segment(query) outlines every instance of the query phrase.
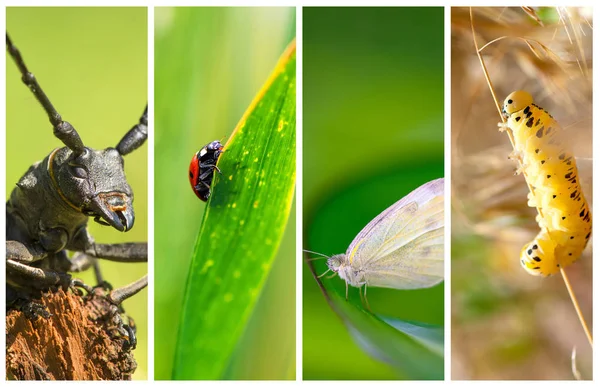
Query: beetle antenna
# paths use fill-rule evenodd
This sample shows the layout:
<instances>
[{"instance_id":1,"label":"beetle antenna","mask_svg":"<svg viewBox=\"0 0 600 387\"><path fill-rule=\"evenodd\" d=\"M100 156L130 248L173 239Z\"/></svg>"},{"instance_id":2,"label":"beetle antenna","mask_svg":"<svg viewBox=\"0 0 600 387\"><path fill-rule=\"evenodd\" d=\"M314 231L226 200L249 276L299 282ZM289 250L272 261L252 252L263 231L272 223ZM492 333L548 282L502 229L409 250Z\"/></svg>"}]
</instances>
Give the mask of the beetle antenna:
<instances>
[{"instance_id":1,"label":"beetle antenna","mask_svg":"<svg viewBox=\"0 0 600 387\"><path fill-rule=\"evenodd\" d=\"M16 64L22 76L22 81L32 92L45 111L53 127L55 136L59 139L70 149L77 155L81 154L84 150L84 145L79 135L75 129L70 123L63 121L61 116L56 110L42 89L34 75L30 72L25 64L20 52L12 42L7 33L6 36L6 42L7 50Z\"/></svg>"},{"instance_id":2,"label":"beetle antenna","mask_svg":"<svg viewBox=\"0 0 600 387\"><path fill-rule=\"evenodd\" d=\"M146 142L148 135L148 108L147 104L145 109L137 124L127 132L124 136L120 141L116 148L119 153L124 156L130 153L138 148Z\"/></svg>"}]
</instances>

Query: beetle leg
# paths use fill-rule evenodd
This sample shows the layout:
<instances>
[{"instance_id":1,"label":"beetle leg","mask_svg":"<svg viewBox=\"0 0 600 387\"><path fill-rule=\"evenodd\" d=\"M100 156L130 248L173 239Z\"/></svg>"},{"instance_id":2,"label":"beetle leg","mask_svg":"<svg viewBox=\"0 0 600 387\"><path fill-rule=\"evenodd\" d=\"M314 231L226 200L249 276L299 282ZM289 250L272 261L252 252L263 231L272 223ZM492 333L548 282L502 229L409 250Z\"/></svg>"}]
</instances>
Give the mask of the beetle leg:
<instances>
[{"instance_id":1,"label":"beetle leg","mask_svg":"<svg viewBox=\"0 0 600 387\"><path fill-rule=\"evenodd\" d=\"M123 301L131 297L137 293L148 285L148 276L144 275L143 277L132 283L127 285L120 288L115 289L110 292L108 296L108 300L115 305L121 305Z\"/></svg>"},{"instance_id":2,"label":"beetle leg","mask_svg":"<svg viewBox=\"0 0 600 387\"><path fill-rule=\"evenodd\" d=\"M45 288L53 286L60 286L66 289L68 288L81 295L78 289L81 288L90 293L93 289L78 279L73 279L68 273L59 272L33 267L11 260L7 260L6 265L7 269L18 273L23 276L35 281L36 287L41 288Z\"/></svg>"},{"instance_id":3,"label":"beetle leg","mask_svg":"<svg viewBox=\"0 0 600 387\"><path fill-rule=\"evenodd\" d=\"M71 283L71 277L68 273L63 273L46 270L29 266L10 259L6 261L6 269L18 273L35 281L36 287L42 288L57 285L65 287L69 287Z\"/></svg>"},{"instance_id":4,"label":"beetle leg","mask_svg":"<svg viewBox=\"0 0 600 387\"><path fill-rule=\"evenodd\" d=\"M100 287L108 291L112 291L112 285L105 281L102 275L100 267L97 259L89 255L82 252L76 252L71 261L71 265L68 271L71 272L81 272L87 270L91 267L93 267L96 280L96 287Z\"/></svg>"},{"instance_id":5,"label":"beetle leg","mask_svg":"<svg viewBox=\"0 0 600 387\"><path fill-rule=\"evenodd\" d=\"M80 252L76 252L70 261L71 263L70 268L67 270L70 272L81 272L87 270L94 265L94 258L84 253Z\"/></svg>"},{"instance_id":6,"label":"beetle leg","mask_svg":"<svg viewBox=\"0 0 600 387\"><path fill-rule=\"evenodd\" d=\"M128 342L125 349L135 349L137 343L135 322L131 317L127 316L128 320L128 324L124 323L121 316L121 313L125 313L122 302L131 297L147 286L148 282L148 277L146 275L138 280L130 284L117 289L112 290L106 298L113 304L111 310L113 322L115 323L117 332L124 336L128 336Z\"/></svg>"},{"instance_id":7,"label":"beetle leg","mask_svg":"<svg viewBox=\"0 0 600 387\"><path fill-rule=\"evenodd\" d=\"M136 330L134 321L128 316L128 324L125 324L121 315L124 311L122 308L115 305L112 305L110 312L108 316L110 320L115 326L109 329L117 332L117 334L123 337L127 337L127 341L124 345L124 350L132 350L136 348L137 343Z\"/></svg>"},{"instance_id":8,"label":"beetle leg","mask_svg":"<svg viewBox=\"0 0 600 387\"><path fill-rule=\"evenodd\" d=\"M48 254L39 244L27 245L21 242L12 240L8 240L6 243L6 259L18 262L23 262L30 263L38 261L46 258Z\"/></svg>"},{"instance_id":9,"label":"beetle leg","mask_svg":"<svg viewBox=\"0 0 600 387\"><path fill-rule=\"evenodd\" d=\"M147 242L131 243L109 244L103 244L91 243L86 247L84 252L89 255L96 258L119 262L147 262Z\"/></svg>"},{"instance_id":10,"label":"beetle leg","mask_svg":"<svg viewBox=\"0 0 600 387\"><path fill-rule=\"evenodd\" d=\"M203 188L210 190L210 185L203 181L199 181L199 184L198 184L193 188L197 191Z\"/></svg>"},{"instance_id":11,"label":"beetle leg","mask_svg":"<svg viewBox=\"0 0 600 387\"><path fill-rule=\"evenodd\" d=\"M89 294L93 294L94 289L88 285L85 284L82 280L78 279L72 279L69 288L75 293L81 296L83 296L79 289L83 289L87 292L88 296Z\"/></svg>"},{"instance_id":12,"label":"beetle leg","mask_svg":"<svg viewBox=\"0 0 600 387\"><path fill-rule=\"evenodd\" d=\"M200 168L210 168L212 169L206 172L212 172L215 168L221 175L221 170L214 164L204 164L200 163Z\"/></svg>"},{"instance_id":13,"label":"beetle leg","mask_svg":"<svg viewBox=\"0 0 600 387\"><path fill-rule=\"evenodd\" d=\"M39 317L47 319L51 317L52 315L43 304L34 301L30 299L24 298L18 298L10 307L20 311L24 314L27 319L34 321Z\"/></svg>"},{"instance_id":14,"label":"beetle leg","mask_svg":"<svg viewBox=\"0 0 600 387\"><path fill-rule=\"evenodd\" d=\"M131 349L132 350L136 349L137 343L137 339L136 335L135 328L130 325L132 321L132 319L128 317L129 321L129 324L123 324L123 328L127 331L127 335L129 339L126 346L125 345L125 350Z\"/></svg>"}]
</instances>

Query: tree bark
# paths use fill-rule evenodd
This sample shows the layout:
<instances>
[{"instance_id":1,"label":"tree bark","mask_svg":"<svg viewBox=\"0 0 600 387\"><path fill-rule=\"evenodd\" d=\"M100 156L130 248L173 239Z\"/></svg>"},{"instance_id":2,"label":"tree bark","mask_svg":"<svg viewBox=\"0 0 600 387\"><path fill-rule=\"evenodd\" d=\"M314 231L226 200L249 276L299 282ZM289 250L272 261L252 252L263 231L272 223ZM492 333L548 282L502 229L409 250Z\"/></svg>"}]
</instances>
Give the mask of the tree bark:
<instances>
[{"instance_id":1,"label":"tree bark","mask_svg":"<svg viewBox=\"0 0 600 387\"><path fill-rule=\"evenodd\" d=\"M7 378L21 380L130 380L137 366L131 351L126 349L127 337L114 337L114 324L108 319L110 303L106 300L103 289L97 289L94 297L82 297L71 292L58 291L45 293L40 301L52 315L49 319L39 317L34 321L27 319L21 311L13 310L8 311L6 321L7 360L6 364Z\"/></svg>"}]
</instances>

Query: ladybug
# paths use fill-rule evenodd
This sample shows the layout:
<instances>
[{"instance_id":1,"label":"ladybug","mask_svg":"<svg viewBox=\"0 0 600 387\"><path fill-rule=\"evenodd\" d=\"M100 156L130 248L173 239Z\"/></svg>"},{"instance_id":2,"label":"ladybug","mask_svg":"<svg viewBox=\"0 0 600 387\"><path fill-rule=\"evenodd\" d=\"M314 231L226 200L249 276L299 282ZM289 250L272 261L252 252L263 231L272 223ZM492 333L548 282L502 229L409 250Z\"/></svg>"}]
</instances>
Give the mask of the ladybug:
<instances>
[{"instance_id":1,"label":"ladybug","mask_svg":"<svg viewBox=\"0 0 600 387\"><path fill-rule=\"evenodd\" d=\"M212 181L215 168L220 174L221 172L216 165L217 161L223 150L223 146L220 141L216 140L206 145L193 155L189 168L189 180L193 190L199 199L206 202L210 196L210 185Z\"/></svg>"}]
</instances>

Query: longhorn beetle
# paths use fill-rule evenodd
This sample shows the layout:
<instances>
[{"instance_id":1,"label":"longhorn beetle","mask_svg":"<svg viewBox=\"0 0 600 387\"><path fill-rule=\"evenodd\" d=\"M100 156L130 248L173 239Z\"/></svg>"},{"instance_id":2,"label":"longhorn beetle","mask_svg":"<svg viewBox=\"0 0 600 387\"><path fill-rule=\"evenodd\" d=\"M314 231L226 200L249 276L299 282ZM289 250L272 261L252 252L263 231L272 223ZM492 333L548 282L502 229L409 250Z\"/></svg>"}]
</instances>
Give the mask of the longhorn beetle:
<instances>
[{"instance_id":1,"label":"longhorn beetle","mask_svg":"<svg viewBox=\"0 0 600 387\"><path fill-rule=\"evenodd\" d=\"M62 118L52 104L35 77L28 69L20 53L6 34L7 50L19 69L23 82L32 92L47 114L56 137L62 141L65 147L55 149L43 160L31 166L18 182L6 204L6 252L7 308L20 309L28 317L34 319L39 316L48 318L49 314L42 305L35 301L43 292L58 286L71 289L79 293L80 288L92 293L93 288L72 277L67 272L78 272L93 267L100 286L110 287L102 279L96 258L122 262L147 262L147 243L98 244L87 230L88 217L93 217L96 222L123 232L130 230L134 225L133 193L125 177L123 157L143 145L147 138L147 106L138 123L126 133L115 148L96 150L85 146L76 129ZM132 322L124 325L119 314L123 312L121 303L147 286L147 275L132 283L109 292L107 298L112 305L110 316L117 325L117 330L128 338L130 348L135 348L136 341ZM75 252L70 260L67 251Z\"/></svg>"}]
</instances>

